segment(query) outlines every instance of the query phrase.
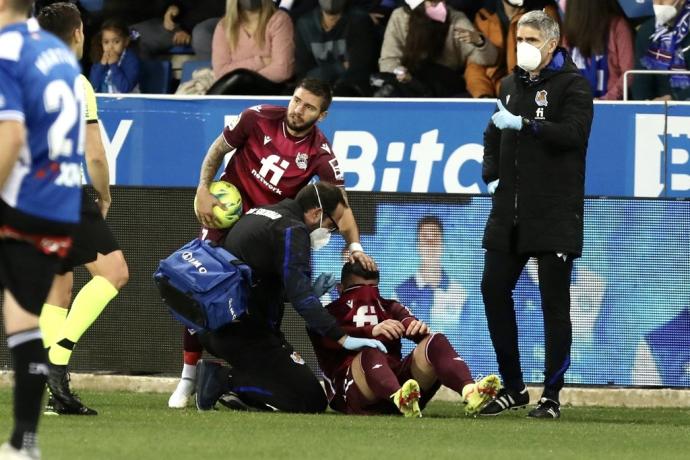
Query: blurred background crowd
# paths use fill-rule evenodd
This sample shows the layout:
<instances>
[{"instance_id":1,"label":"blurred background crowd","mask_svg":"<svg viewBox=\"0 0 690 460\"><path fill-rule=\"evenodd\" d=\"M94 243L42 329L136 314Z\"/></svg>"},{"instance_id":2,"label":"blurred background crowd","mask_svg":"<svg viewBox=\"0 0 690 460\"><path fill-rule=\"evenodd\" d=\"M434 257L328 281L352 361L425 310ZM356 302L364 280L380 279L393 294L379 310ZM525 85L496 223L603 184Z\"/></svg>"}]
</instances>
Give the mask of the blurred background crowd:
<instances>
[{"instance_id":1,"label":"blurred background crowd","mask_svg":"<svg viewBox=\"0 0 690 460\"><path fill-rule=\"evenodd\" d=\"M629 70L690 70L690 0L648 0L648 15L629 14L625 0L184 0L140 2L136 0L73 0L83 13L87 47L82 64L97 93L153 93L267 95L290 94L296 82L307 75L331 81L336 96L495 98L502 78L512 72L516 64L516 32L518 19L529 10L542 9L561 23L561 46L565 47L590 83L595 99L619 100L624 98L624 73ZM690 96L690 74L639 74L629 79L628 100L687 100ZM36 1L37 11L55 1Z\"/></svg>"}]
</instances>

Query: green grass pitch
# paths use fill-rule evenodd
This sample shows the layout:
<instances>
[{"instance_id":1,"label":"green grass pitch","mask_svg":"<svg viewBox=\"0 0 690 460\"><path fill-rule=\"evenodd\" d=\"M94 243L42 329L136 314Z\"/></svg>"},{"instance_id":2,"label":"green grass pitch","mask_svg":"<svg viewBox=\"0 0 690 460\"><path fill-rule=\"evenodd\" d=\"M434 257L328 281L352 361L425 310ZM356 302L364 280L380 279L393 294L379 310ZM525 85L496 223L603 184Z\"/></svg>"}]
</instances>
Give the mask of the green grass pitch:
<instances>
[{"instance_id":1,"label":"green grass pitch","mask_svg":"<svg viewBox=\"0 0 690 460\"><path fill-rule=\"evenodd\" d=\"M459 404L435 401L425 410L423 419L404 419L400 417L359 417L336 414L306 415L231 412L225 409L208 413L198 413L195 409L171 410L166 407L167 395L113 392L83 392L83 400L101 412L97 417L42 416L40 428L40 443L44 460L111 459L297 459L302 460L353 459L464 459L481 460L554 458L559 459L655 459L687 458L690 441L690 409L563 408L563 418L555 422L526 419L527 410L515 411L493 418L465 418ZM0 390L0 436L6 438L11 426L11 393L7 387Z\"/></svg>"}]
</instances>

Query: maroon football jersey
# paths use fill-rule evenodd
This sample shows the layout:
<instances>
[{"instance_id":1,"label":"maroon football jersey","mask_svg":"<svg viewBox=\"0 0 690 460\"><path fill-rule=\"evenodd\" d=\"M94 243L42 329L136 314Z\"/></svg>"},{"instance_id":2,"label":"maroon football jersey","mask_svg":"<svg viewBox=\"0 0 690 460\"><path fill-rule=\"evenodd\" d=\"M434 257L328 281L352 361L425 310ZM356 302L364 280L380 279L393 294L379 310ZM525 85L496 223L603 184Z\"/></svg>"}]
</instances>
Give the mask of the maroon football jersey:
<instances>
[{"instance_id":1,"label":"maroon football jersey","mask_svg":"<svg viewBox=\"0 0 690 460\"><path fill-rule=\"evenodd\" d=\"M339 299L329 304L326 308L336 319L338 323L346 334L355 337L377 338L386 346L389 358L394 361L401 361L401 339L391 341L382 336L374 337L372 333L374 326L388 319L400 320L406 328L411 321L416 319L406 307L396 301L382 298L376 286L366 285L355 285L344 291ZM343 375L359 351L348 351L331 339L313 334L310 335L319 364L326 378L332 382L338 377ZM332 397L332 390L326 385L329 401Z\"/></svg>"},{"instance_id":2,"label":"maroon football jersey","mask_svg":"<svg viewBox=\"0 0 690 460\"><path fill-rule=\"evenodd\" d=\"M235 185L241 193L243 201L243 212L255 207L274 204L286 198L293 198L313 177L318 176L320 180L342 186L344 182L342 171L326 137L316 126L304 138L297 138L289 134L285 125L287 108L268 105L258 105L244 110L234 127L225 127L223 134L225 141L236 149L220 178ZM227 233L227 229L214 229L202 228L200 237L219 243Z\"/></svg>"},{"instance_id":3,"label":"maroon football jersey","mask_svg":"<svg viewBox=\"0 0 690 460\"><path fill-rule=\"evenodd\" d=\"M306 137L298 138L290 135L285 124L287 108L267 105L260 105L245 109L233 128L226 127L223 133L226 143L238 149L231 158L221 178L235 185L243 196L243 211L259 206L274 204L286 198L293 198L313 177L318 176L320 180L342 186L344 183L342 171L327 139L316 125Z\"/></svg>"}]
</instances>

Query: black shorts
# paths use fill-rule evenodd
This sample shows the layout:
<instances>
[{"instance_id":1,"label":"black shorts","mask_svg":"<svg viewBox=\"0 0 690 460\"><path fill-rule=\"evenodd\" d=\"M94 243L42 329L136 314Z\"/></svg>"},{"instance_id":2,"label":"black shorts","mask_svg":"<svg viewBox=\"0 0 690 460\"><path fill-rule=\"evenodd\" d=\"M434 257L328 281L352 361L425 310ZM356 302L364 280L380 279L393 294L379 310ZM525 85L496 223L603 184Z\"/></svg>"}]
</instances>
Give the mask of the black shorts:
<instances>
[{"instance_id":1,"label":"black shorts","mask_svg":"<svg viewBox=\"0 0 690 460\"><path fill-rule=\"evenodd\" d=\"M95 261L99 253L105 255L120 249L119 245L116 240L112 232L103 218L97 205L93 199L84 191L82 197L82 203L81 220L73 234L73 242L72 247L66 258L64 258L58 271L59 274L64 274L71 271L76 267Z\"/></svg>"},{"instance_id":2,"label":"black shorts","mask_svg":"<svg viewBox=\"0 0 690 460\"><path fill-rule=\"evenodd\" d=\"M31 244L26 242L10 239L0 239L0 283L3 289L9 290L23 309L36 315L40 314L43 305L51 287L55 274L59 266L60 260L57 256L44 254Z\"/></svg>"}]
</instances>

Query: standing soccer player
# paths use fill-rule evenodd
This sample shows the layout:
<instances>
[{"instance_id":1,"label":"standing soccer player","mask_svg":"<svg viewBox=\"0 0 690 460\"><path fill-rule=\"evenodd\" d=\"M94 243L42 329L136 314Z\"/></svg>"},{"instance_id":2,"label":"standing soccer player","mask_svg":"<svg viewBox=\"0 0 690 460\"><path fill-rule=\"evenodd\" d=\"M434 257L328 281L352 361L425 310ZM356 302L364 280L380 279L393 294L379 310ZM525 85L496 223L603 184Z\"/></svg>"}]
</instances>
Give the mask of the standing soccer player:
<instances>
[{"instance_id":1,"label":"standing soccer player","mask_svg":"<svg viewBox=\"0 0 690 460\"><path fill-rule=\"evenodd\" d=\"M328 140L315 124L325 118L332 99L331 89L328 83L314 79L305 79L297 86L287 108L267 105L254 106L243 111L235 126L226 128L210 147L202 164L199 185L197 189L197 217L204 227L201 237L221 243L228 230L218 230L212 210L214 205L222 205L208 190L225 155L236 149L220 178L235 185L243 196L243 211L259 206L275 204L286 198L292 198L317 175L321 181L343 186L343 175ZM181 408L186 406L193 391L196 377L196 364L201 357L202 348L197 339L185 329L184 346L184 365L181 379L176 390L169 399L169 407ZM341 233L349 245L351 257L371 269L375 268L375 262L364 252L360 243L358 227L351 209L347 206L342 218L337 223Z\"/></svg>"},{"instance_id":2,"label":"standing soccer player","mask_svg":"<svg viewBox=\"0 0 690 460\"><path fill-rule=\"evenodd\" d=\"M45 383L48 372L38 317L62 257L66 255L71 245L71 233L79 218L81 202L81 181L80 166L84 140L83 91L79 78L80 68L75 56L55 37L42 31L35 20L26 20L33 2L26 0L0 0L0 283L4 294L3 314L5 330L15 372L14 401L14 428L9 441L0 447L0 459L40 459L36 435Z\"/></svg>"},{"instance_id":3,"label":"standing soccer player","mask_svg":"<svg viewBox=\"0 0 690 460\"><path fill-rule=\"evenodd\" d=\"M75 232L72 248L68 255L62 262L40 315L40 326L45 344L48 348L49 372L48 384L50 395L47 411L55 414L96 415L96 411L86 406L70 391L67 367L75 345L128 280L128 268L123 254L114 236L105 221L111 201L109 185L109 170L105 150L101 138L94 91L87 78L81 75L80 82L85 91L86 147L85 155L88 174L98 197L96 203L84 192L82 196L82 206L80 223ZM80 13L74 3L60 2L42 8L37 18L41 27L59 37L74 53L78 59L82 58L84 41L83 26ZM69 309L73 282L73 268L84 264L93 277L79 292Z\"/></svg>"}]
</instances>

